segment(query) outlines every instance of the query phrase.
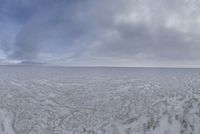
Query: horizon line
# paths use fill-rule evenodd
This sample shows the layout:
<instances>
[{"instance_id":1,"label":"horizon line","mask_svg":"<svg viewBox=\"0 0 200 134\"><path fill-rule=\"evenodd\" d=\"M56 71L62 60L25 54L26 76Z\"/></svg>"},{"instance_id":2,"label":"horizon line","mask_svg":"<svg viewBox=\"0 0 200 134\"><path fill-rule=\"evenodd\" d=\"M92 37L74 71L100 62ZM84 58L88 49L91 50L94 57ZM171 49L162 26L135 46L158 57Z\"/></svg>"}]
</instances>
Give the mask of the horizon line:
<instances>
[{"instance_id":1,"label":"horizon line","mask_svg":"<svg viewBox=\"0 0 200 134\"><path fill-rule=\"evenodd\" d=\"M43 64L2 64L1 66L0 64L0 68L2 66L17 67L15 66L21 67L19 66L39 67L59 67L74 68L151 68L166 69L170 68L177 69L200 69L200 65L199 67L185 66L119 66L103 65L105 66L97 65L87 65L89 66L83 65L59 65Z\"/></svg>"}]
</instances>

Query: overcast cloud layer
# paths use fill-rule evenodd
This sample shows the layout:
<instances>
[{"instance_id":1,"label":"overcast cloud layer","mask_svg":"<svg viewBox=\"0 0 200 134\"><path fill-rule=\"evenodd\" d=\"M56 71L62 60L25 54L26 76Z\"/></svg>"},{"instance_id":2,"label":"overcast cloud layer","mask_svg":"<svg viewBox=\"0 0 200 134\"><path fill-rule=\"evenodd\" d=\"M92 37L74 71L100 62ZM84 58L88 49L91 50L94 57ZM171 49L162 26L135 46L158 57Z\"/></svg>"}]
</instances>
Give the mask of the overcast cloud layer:
<instances>
[{"instance_id":1,"label":"overcast cloud layer","mask_svg":"<svg viewBox=\"0 0 200 134\"><path fill-rule=\"evenodd\" d=\"M200 2L197 0L0 0L0 63L15 63L23 61L26 62L37 62L46 63L54 65L76 65L91 66L95 65L104 66L193 66L192 67L200 66Z\"/></svg>"}]
</instances>

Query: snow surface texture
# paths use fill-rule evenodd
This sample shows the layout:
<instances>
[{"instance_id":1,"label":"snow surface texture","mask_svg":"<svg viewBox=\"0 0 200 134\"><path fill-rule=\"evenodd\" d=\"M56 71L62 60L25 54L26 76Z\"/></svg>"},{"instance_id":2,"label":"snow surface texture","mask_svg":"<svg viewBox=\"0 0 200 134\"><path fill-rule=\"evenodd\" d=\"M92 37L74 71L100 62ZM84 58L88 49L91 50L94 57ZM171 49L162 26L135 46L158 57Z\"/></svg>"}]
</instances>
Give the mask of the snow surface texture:
<instances>
[{"instance_id":1,"label":"snow surface texture","mask_svg":"<svg viewBox=\"0 0 200 134\"><path fill-rule=\"evenodd\" d=\"M158 69L126 68L57 68L43 67L39 68L29 67L0 67L0 134L200 134L200 70L196 69Z\"/></svg>"}]
</instances>

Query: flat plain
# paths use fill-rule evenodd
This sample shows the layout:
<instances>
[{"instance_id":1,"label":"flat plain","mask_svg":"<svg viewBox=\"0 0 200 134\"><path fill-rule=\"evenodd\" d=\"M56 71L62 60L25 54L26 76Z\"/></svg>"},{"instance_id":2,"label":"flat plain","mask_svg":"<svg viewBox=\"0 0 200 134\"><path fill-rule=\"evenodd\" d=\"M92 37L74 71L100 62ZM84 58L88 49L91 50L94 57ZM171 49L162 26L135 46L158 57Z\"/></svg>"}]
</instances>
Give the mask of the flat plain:
<instances>
[{"instance_id":1,"label":"flat plain","mask_svg":"<svg viewBox=\"0 0 200 134\"><path fill-rule=\"evenodd\" d=\"M14 66L0 66L0 134L199 134L200 130L200 69L186 69L164 68L126 68L82 67L48 67Z\"/></svg>"}]
</instances>

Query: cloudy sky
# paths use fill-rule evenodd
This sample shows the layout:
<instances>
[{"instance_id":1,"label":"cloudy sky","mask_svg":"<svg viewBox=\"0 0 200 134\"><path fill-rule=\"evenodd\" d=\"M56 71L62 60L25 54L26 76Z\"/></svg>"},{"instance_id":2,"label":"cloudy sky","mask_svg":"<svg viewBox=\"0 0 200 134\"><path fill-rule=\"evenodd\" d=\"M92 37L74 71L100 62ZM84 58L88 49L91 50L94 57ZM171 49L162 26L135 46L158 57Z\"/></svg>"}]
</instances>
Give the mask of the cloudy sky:
<instances>
[{"instance_id":1,"label":"cloudy sky","mask_svg":"<svg viewBox=\"0 0 200 134\"><path fill-rule=\"evenodd\" d=\"M35 62L44 63L52 65L81 66L181 66L200 67L200 1L196 0L0 0L0 64L6 64L24 62Z\"/></svg>"}]
</instances>

